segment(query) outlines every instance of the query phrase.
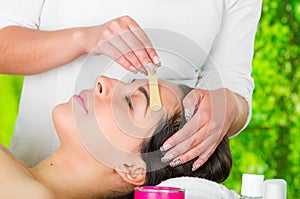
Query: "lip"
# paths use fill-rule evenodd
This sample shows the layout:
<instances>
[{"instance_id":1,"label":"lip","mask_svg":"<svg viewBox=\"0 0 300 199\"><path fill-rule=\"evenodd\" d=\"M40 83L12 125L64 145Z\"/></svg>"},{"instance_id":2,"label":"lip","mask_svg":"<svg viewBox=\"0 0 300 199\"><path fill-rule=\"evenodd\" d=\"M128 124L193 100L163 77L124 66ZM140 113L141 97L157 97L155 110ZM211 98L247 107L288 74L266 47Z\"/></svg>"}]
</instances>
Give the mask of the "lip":
<instances>
[{"instance_id":1,"label":"lip","mask_svg":"<svg viewBox=\"0 0 300 199\"><path fill-rule=\"evenodd\" d=\"M86 92L82 91L79 95L74 95L74 98L86 112L87 114L88 112L88 110L86 104L87 100L85 99L87 99Z\"/></svg>"}]
</instances>

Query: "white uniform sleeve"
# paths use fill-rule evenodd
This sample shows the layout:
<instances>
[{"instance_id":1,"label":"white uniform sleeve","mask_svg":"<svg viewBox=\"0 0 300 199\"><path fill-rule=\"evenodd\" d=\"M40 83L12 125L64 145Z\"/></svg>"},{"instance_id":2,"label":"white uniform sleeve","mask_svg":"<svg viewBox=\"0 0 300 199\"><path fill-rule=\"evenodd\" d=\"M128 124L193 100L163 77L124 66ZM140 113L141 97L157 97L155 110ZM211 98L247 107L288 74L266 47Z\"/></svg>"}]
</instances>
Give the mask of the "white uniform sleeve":
<instances>
[{"instance_id":1,"label":"white uniform sleeve","mask_svg":"<svg viewBox=\"0 0 300 199\"><path fill-rule=\"evenodd\" d=\"M16 25L33 29L38 29L39 25L39 17L45 0L28 0L24 1L16 0L10 0L8 1L0 0L0 28L2 28L11 25Z\"/></svg>"},{"instance_id":2,"label":"white uniform sleeve","mask_svg":"<svg viewBox=\"0 0 300 199\"><path fill-rule=\"evenodd\" d=\"M205 62L199 83L197 87L211 90L219 88L227 88L245 98L248 104L249 110L248 119L244 126L240 131L241 132L248 124L251 118L252 102L252 95L254 87L254 82L251 76L252 68L252 63L254 47L254 39L261 13L261 8L262 0L228 0L226 3L226 10L224 13L220 30L209 53L209 57Z\"/></svg>"}]
</instances>

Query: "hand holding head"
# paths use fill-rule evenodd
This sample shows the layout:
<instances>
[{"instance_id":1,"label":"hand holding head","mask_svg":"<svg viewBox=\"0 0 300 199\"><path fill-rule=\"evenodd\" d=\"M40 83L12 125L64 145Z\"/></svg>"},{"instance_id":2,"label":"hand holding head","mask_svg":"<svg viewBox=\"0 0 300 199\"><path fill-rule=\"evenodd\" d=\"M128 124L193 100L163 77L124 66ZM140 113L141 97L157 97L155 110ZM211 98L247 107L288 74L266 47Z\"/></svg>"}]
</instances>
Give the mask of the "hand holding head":
<instances>
[{"instance_id":1,"label":"hand holding head","mask_svg":"<svg viewBox=\"0 0 300 199\"><path fill-rule=\"evenodd\" d=\"M163 160L172 160L171 165L176 166L180 164L185 163L195 158L197 159L193 164L193 170L196 170L206 162L214 152L222 140L225 135L235 130L235 132L239 130L244 123L246 114L247 105L245 101L227 89L219 89L212 91L197 89L195 89L187 95L183 100L183 104L185 108L185 116L188 121L185 126L163 144L162 151L167 151Z\"/></svg>"}]
</instances>

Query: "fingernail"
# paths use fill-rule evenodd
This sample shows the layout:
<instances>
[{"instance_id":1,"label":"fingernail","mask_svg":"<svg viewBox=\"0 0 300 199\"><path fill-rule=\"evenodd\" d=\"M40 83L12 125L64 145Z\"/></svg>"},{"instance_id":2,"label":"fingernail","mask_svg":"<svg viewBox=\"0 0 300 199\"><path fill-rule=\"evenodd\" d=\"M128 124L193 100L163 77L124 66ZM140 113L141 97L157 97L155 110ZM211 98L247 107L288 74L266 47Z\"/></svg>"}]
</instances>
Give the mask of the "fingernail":
<instances>
[{"instance_id":1,"label":"fingernail","mask_svg":"<svg viewBox=\"0 0 300 199\"><path fill-rule=\"evenodd\" d=\"M138 71L135 67L131 66L129 67L129 71L135 74L139 73L138 72Z\"/></svg>"},{"instance_id":2,"label":"fingernail","mask_svg":"<svg viewBox=\"0 0 300 199\"><path fill-rule=\"evenodd\" d=\"M177 160L173 160L170 164L171 167L175 167L180 165L182 161L180 160L182 159L175 159Z\"/></svg>"},{"instance_id":3,"label":"fingernail","mask_svg":"<svg viewBox=\"0 0 300 199\"><path fill-rule=\"evenodd\" d=\"M185 117L186 121L189 121L191 118L191 111L189 109L185 109Z\"/></svg>"},{"instance_id":4,"label":"fingernail","mask_svg":"<svg viewBox=\"0 0 300 199\"><path fill-rule=\"evenodd\" d=\"M147 75L148 74L145 68L143 67L141 67L140 70L140 72L144 74L145 75Z\"/></svg>"},{"instance_id":5,"label":"fingernail","mask_svg":"<svg viewBox=\"0 0 300 199\"><path fill-rule=\"evenodd\" d=\"M150 74L156 74L157 71L156 66L153 65L155 64L149 63L145 66L147 67Z\"/></svg>"},{"instance_id":6,"label":"fingernail","mask_svg":"<svg viewBox=\"0 0 300 199\"><path fill-rule=\"evenodd\" d=\"M159 57L156 55L153 57L153 61L157 66L161 66L161 62Z\"/></svg>"},{"instance_id":7,"label":"fingernail","mask_svg":"<svg viewBox=\"0 0 300 199\"><path fill-rule=\"evenodd\" d=\"M200 164L196 164L196 165L192 167L192 172L197 171L195 170L199 169L200 165L201 166Z\"/></svg>"},{"instance_id":8,"label":"fingernail","mask_svg":"<svg viewBox=\"0 0 300 199\"><path fill-rule=\"evenodd\" d=\"M162 162L165 163L173 159L174 157L172 154L168 154L170 155L165 156L162 158L161 159Z\"/></svg>"},{"instance_id":9,"label":"fingernail","mask_svg":"<svg viewBox=\"0 0 300 199\"><path fill-rule=\"evenodd\" d=\"M160 151L163 151L161 152L169 150L171 148L171 144L168 144L164 145L160 147Z\"/></svg>"}]
</instances>

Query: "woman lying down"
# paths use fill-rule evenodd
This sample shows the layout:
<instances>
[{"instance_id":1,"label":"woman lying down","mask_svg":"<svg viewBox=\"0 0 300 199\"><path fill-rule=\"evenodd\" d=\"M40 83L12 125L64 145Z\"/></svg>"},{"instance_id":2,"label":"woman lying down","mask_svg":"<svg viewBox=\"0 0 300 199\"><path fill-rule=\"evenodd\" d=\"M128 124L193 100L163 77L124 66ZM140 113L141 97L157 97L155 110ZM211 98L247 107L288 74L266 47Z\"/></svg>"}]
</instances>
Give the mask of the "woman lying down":
<instances>
[{"instance_id":1,"label":"woman lying down","mask_svg":"<svg viewBox=\"0 0 300 199\"><path fill-rule=\"evenodd\" d=\"M126 83L106 77L100 76L93 89L81 91L80 95L75 95L66 103L57 105L52 112L54 125L61 144L59 148L47 158L34 167L30 168L24 163L16 159L2 145L0 152L0 198L18 199L23 198L56 199L133 198L133 189L138 186L145 185L156 185L165 180L171 178L183 176L199 177L218 182L224 181L228 177L231 167L231 155L227 138L224 138L214 153L206 163L196 171L192 171L192 161L172 168L169 163L160 161L163 156L159 149L163 142L176 132L184 123L181 101L189 89L163 80L159 80L159 85L162 107L161 111L152 111L149 107L149 88L147 80L137 80L130 83Z\"/></svg>"}]
</instances>

